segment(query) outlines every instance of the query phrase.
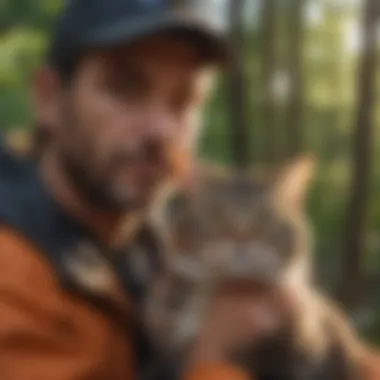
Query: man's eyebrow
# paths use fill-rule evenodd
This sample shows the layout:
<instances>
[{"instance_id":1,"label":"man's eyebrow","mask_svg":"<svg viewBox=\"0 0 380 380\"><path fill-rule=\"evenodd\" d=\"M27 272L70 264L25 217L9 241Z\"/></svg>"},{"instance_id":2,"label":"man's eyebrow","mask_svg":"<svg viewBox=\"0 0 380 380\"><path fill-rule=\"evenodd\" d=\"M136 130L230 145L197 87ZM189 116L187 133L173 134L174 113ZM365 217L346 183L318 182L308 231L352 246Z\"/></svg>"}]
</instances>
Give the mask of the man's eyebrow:
<instances>
[{"instance_id":1,"label":"man's eyebrow","mask_svg":"<svg viewBox=\"0 0 380 380\"><path fill-rule=\"evenodd\" d=\"M122 80L128 78L128 79L133 78L136 82L147 83L150 81L146 73L136 64L128 60L124 59L113 59L108 61L106 65L108 66L109 77L116 80Z\"/></svg>"}]
</instances>

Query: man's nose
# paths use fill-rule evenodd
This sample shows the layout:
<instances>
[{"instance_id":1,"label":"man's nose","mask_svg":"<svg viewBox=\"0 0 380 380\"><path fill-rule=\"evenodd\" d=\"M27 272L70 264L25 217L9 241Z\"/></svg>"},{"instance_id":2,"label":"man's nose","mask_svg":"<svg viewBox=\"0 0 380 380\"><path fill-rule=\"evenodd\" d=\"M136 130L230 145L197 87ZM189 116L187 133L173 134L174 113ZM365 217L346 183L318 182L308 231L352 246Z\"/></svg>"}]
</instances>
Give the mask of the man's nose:
<instances>
[{"instance_id":1,"label":"man's nose","mask_svg":"<svg viewBox=\"0 0 380 380\"><path fill-rule=\"evenodd\" d=\"M175 135L178 130L178 126L175 122L171 114L163 108L148 110L146 115L145 115L143 124L139 131L143 139L151 141L155 141L157 143L163 143L171 141L175 136Z\"/></svg>"}]
</instances>

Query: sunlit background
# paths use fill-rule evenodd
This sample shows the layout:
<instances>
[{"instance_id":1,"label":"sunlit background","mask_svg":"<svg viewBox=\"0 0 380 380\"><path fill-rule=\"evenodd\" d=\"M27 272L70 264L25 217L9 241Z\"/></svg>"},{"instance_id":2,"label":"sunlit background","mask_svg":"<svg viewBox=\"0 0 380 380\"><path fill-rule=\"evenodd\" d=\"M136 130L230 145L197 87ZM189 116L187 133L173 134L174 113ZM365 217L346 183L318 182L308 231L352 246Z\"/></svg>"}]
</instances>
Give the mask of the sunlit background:
<instances>
[{"instance_id":1,"label":"sunlit background","mask_svg":"<svg viewBox=\"0 0 380 380\"><path fill-rule=\"evenodd\" d=\"M380 45L380 33L378 17L364 17L365 5L379 2L375 0L235 0L234 4L226 0L194 0L223 25L235 25L230 35L243 60L229 77L220 78L214 97L206 111L205 124L206 128L201 145L202 155L229 164L239 148L248 150L251 166L277 164L304 152L314 153L318 161L317 175L310 195L309 210L315 236L315 254L320 284L346 301L358 323L372 337L380 341L380 263L380 166L375 164L380 161L380 106L378 74L380 67L376 58ZM61 4L59 0L1 0L0 5L0 128L5 132L12 132L14 141L21 137L18 131L27 131L31 128L28 90L31 73L43 57L42 53L55 15ZM244 132L248 146L235 147L232 138L235 128ZM374 38L367 39L371 32Z\"/></svg>"}]
</instances>

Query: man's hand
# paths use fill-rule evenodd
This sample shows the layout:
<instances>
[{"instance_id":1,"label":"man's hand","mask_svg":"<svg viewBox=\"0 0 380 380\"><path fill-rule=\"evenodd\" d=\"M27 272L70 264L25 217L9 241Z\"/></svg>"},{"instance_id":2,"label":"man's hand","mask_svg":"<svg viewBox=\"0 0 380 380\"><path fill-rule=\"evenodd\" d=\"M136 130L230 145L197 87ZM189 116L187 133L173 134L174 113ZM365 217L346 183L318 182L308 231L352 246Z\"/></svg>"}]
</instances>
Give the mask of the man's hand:
<instances>
[{"instance_id":1,"label":"man's hand","mask_svg":"<svg viewBox=\"0 0 380 380\"><path fill-rule=\"evenodd\" d=\"M270 290L265 290L247 285L238 285L224 290L216 296L210 308L203 328L194 348L191 358L194 363L206 362L211 363L226 362L231 354L245 346L259 341L277 332L286 322L296 307L295 301L298 297L293 297L293 292L284 289Z\"/></svg>"}]
</instances>

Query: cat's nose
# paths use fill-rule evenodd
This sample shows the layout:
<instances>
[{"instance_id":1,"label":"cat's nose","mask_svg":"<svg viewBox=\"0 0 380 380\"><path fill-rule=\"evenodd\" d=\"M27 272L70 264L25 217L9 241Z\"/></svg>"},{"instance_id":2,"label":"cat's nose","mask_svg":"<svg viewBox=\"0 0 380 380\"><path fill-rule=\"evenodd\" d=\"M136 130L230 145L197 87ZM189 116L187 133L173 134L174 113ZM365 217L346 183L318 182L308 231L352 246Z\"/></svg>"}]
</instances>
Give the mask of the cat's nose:
<instances>
[{"instance_id":1,"label":"cat's nose","mask_svg":"<svg viewBox=\"0 0 380 380\"><path fill-rule=\"evenodd\" d=\"M248 244L238 244L235 250L235 258L239 264L248 264L251 260L250 256L251 256L250 250Z\"/></svg>"},{"instance_id":2,"label":"cat's nose","mask_svg":"<svg viewBox=\"0 0 380 380\"><path fill-rule=\"evenodd\" d=\"M234 247L232 258L231 256L230 261L229 269L232 275L236 276L240 279L246 278L250 278L253 270L252 253L249 248L248 244L239 244Z\"/></svg>"},{"instance_id":3,"label":"cat's nose","mask_svg":"<svg viewBox=\"0 0 380 380\"><path fill-rule=\"evenodd\" d=\"M234 261L237 268L241 271L249 272L253 274L260 273L265 273L268 271L272 271L278 264L277 258L272 251L267 246L259 244L243 244L241 243L236 246L235 250L235 254Z\"/></svg>"}]
</instances>

